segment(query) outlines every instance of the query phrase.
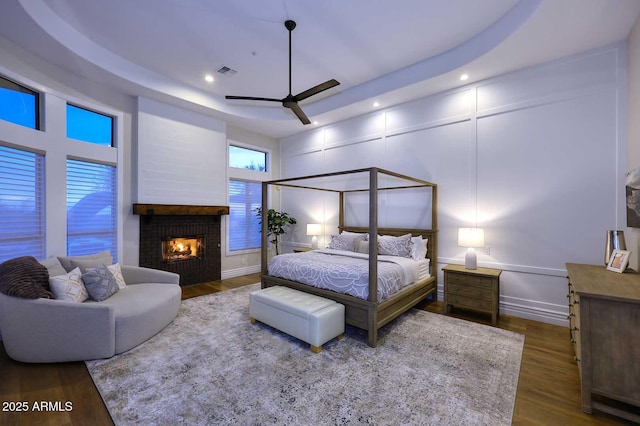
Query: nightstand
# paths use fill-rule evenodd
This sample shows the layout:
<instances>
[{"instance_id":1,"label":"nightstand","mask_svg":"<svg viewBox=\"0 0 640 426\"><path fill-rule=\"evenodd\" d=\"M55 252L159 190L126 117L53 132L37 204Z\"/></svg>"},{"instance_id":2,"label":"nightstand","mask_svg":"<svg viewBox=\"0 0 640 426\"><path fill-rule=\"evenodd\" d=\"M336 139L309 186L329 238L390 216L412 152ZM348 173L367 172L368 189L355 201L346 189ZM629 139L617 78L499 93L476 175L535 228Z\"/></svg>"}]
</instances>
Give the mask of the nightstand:
<instances>
[{"instance_id":1,"label":"nightstand","mask_svg":"<svg viewBox=\"0 0 640 426\"><path fill-rule=\"evenodd\" d=\"M451 307L469 309L491 314L491 322L495 326L499 313L499 301L500 289L499 277L503 270L488 268L478 268L474 270L467 269L462 265L448 265L443 268L444 274L444 304L445 312L450 312Z\"/></svg>"},{"instance_id":2,"label":"nightstand","mask_svg":"<svg viewBox=\"0 0 640 426\"><path fill-rule=\"evenodd\" d=\"M313 250L312 249L308 247L297 247L292 249L294 253L298 253L305 252Z\"/></svg>"}]
</instances>

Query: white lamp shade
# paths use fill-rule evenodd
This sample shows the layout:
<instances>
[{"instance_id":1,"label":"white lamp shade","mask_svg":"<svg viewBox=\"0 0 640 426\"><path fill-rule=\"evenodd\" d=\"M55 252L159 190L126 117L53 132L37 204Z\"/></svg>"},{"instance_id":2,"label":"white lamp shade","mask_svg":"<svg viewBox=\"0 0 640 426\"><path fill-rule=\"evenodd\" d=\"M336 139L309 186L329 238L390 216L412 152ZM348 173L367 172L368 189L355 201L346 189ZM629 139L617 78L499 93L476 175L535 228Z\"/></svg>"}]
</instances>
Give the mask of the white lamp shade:
<instances>
[{"instance_id":1,"label":"white lamp shade","mask_svg":"<svg viewBox=\"0 0 640 426\"><path fill-rule=\"evenodd\" d=\"M484 246L484 230L480 228L459 228L458 233L458 245L462 247L466 247L477 248Z\"/></svg>"},{"instance_id":2,"label":"white lamp shade","mask_svg":"<svg viewBox=\"0 0 640 426\"><path fill-rule=\"evenodd\" d=\"M321 234L321 225L319 224L307 224L307 228L306 233L309 236L317 236Z\"/></svg>"}]
</instances>

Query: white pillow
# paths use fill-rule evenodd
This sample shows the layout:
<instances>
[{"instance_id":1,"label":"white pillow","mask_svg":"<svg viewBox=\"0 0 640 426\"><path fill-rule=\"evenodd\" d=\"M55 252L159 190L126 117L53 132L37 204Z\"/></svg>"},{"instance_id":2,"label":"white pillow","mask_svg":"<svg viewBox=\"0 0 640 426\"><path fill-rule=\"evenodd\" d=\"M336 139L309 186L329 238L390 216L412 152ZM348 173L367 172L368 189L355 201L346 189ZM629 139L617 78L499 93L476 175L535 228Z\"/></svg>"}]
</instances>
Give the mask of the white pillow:
<instances>
[{"instance_id":1,"label":"white pillow","mask_svg":"<svg viewBox=\"0 0 640 426\"><path fill-rule=\"evenodd\" d=\"M366 254L370 253L369 252L369 241L360 241L358 244L358 246L356 252Z\"/></svg>"},{"instance_id":2,"label":"white pillow","mask_svg":"<svg viewBox=\"0 0 640 426\"><path fill-rule=\"evenodd\" d=\"M82 274L79 267L78 267L63 275L59 275L51 277L49 279L50 288L54 296L54 299L79 303L83 302L89 298L89 295L82 281Z\"/></svg>"},{"instance_id":3,"label":"white pillow","mask_svg":"<svg viewBox=\"0 0 640 426\"><path fill-rule=\"evenodd\" d=\"M106 266L108 269L113 275L120 290L121 289L128 287L127 286L121 271L121 265L118 263L114 263L116 264Z\"/></svg>"},{"instance_id":4,"label":"white pillow","mask_svg":"<svg viewBox=\"0 0 640 426\"><path fill-rule=\"evenodd\" d=\"M422 236L411 237L411 257L415 260L421 260L426 258L427 254L427 247L428 239L423 239Z\"/></svg>"}]
</instances>

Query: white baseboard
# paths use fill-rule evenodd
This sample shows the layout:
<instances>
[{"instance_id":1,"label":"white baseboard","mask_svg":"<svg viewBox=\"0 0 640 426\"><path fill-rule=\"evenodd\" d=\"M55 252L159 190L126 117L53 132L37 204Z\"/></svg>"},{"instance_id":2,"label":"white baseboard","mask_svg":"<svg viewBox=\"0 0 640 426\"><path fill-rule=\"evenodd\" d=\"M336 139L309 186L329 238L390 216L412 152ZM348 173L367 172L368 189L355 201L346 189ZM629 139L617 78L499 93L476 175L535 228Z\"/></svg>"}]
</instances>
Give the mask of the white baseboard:
<instances>
[{"instance_id":1,"label":"white baseboard","mask_svg":"<svg viewBox=\"0 0 640 426\"><path fill-rule=\"evenodd\" d=\"M261 265L252 265L250 266L234 269L223 271L221 271L221 279L227 279L247 275L261 272Z\"/></svg>"}]
</instances>

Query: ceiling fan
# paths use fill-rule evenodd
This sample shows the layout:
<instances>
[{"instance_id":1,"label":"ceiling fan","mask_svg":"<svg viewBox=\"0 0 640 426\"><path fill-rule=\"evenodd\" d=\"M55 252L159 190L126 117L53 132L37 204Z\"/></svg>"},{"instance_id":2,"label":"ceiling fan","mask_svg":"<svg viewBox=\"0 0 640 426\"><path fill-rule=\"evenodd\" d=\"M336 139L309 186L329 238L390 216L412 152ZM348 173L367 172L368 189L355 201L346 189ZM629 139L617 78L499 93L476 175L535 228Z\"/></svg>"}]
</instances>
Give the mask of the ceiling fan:
<instances>
[{"instance_id":1,"label":"ceiling fan","mask_svg":"<svg viewBox=\"0 0 640 426\"><path fill-rule=\"evenodd\" d=\"M287 20L284 24L289 33L289 93L286 97L281 99L260 97L238 96L225 96L226 99L239 100L250 100L274 102L280 102L284 107L292 110L302 123L306 125L311 123L309 119L298 104L298 102L336 86L340 84L337 80L332 79L306 90L294 96L291 92L292 81L291 74L292 67L291 64L291 34L296 26L296 22L292 20Z\"/></svg>"}]
</instances>

